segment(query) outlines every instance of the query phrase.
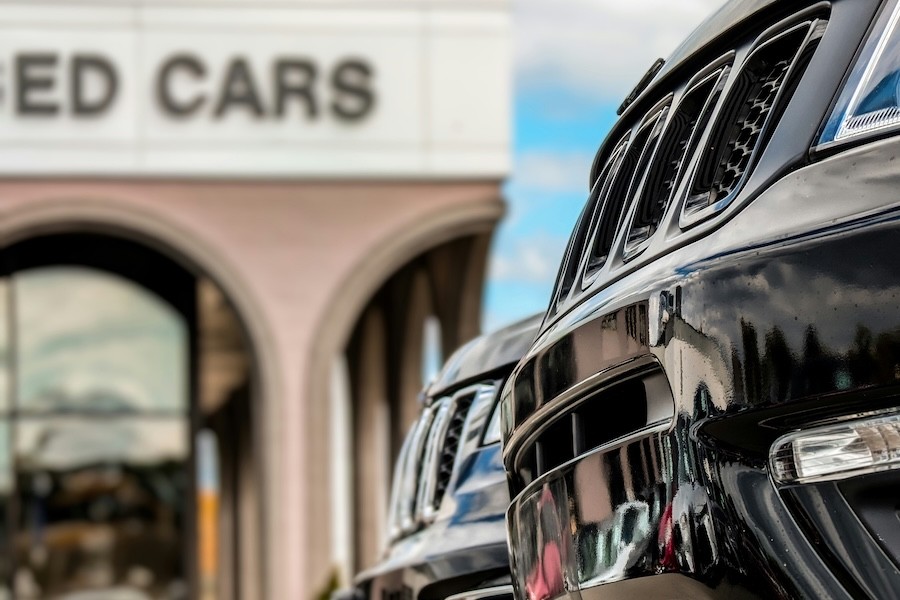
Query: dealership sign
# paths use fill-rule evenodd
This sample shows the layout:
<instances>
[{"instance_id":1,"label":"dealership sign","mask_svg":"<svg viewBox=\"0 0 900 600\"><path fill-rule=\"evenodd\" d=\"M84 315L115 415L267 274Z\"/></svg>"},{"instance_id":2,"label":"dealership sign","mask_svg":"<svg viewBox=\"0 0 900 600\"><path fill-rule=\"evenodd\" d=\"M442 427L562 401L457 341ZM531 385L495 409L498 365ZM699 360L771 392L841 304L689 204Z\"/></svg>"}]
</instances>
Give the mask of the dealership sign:
<instances>
[{"instance_id":1,"label":"dealership sign","mask_svg":"<svg viewBox=\"0 0 900 600\"><path fill-rule=\"evenodd\" d=\"M315 120L324 114L340 120L353 121L364 119L372 110L375 96L372 87L373 68L365 59L353 58L342 59L328 69L326 89L322 91L316 81L322 74L315 61L301 57L273 57L270 70L263 74L255 73L246 59L238 57L230 59L214 80L209 75L214 72L200 56L182 51L165 58L153 73L156 107L161 113L176 119L204 118L222 119L232 112L245 112L254 118L285 119L290 103L299 103L303 118ZM108 112L118 99L121 76L119 68L111 56L74 51L69 57L53 52L17 52L13 58L14 114L22 118L53 117L66 113L77 118L97 118Z\"/></svg>"},{"instance_id":2,"label":"dealership sign","mask_svg":"<svg viewBox=\"0 0 900 600\"><path fill-rule=\"evenodd\" d=\"M508 95L504 82L509 76L505 37L472 19L445 19L450 25L432 33L416 8L381 8L373 1L366 10L330 9L301 10L300 2L277 9L230 3L215 7L212 0L201 3L96 5L74 1L50 8L27 2L9 4L0 17L0 175L248 177L503 175L508 158ZM478 87L460 85L465 79Z\"/></svg>"}]
</instances>

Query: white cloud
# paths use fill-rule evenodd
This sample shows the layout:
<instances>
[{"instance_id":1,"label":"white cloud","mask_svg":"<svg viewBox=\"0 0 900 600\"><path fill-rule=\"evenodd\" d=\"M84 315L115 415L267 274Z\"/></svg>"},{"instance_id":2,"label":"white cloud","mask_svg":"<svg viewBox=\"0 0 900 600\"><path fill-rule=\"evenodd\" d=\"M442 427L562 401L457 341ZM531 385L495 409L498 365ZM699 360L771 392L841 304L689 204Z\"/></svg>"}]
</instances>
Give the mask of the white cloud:
<instances>
[{"instance_id":1,"label":"white cloud","mask_svg":"<svg viewBox=\"0 0 900 600\"><path fill-rule=\"evenodd\" d=\"M524 239L517 240L510 252L497 252L493 255L490 267L490 280L534 284L551 285L556 275L564 251L567 238L548 235L537 235Z\"/></svg>"},{"instance_id":2,"label":"white cloud","mask_svg":"<svg viewBox=\"0 0 900 600\"><path fill-rule=\"evenodd\" d=\"M514 9L516 40L516 68L520 83L526 86L562 85L593 97L622 100L656 58L668 56L689 33L722 4L721 0L515 0Z\"/></svg>"},{"instance_id":3,"label":"white cloud","mask_svg":"<svg viewBox=\"0 0 900 600\"><path fill-rule=\"evenodd\" d=\"M577 151L565 152L554 152L537 150L524 152L516 158L515 171L515 185L530 191L561 193L573 193L585 194L588 186L588 174L593 158L592 154Z\"/></svg>"}]
</instances>

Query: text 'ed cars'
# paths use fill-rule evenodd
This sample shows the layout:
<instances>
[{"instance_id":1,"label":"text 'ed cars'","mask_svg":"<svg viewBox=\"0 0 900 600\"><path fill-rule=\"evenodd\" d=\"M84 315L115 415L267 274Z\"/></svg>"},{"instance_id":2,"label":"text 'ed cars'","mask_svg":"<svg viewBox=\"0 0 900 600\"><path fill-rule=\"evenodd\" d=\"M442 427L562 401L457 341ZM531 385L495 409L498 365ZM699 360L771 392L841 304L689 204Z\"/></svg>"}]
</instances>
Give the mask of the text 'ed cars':
<instances>
[{"instance_id":1,"label":"text 'ed cars'","mask_svg":"<svg viewBox=\"0 0 900 600\"><path fill-rule=\"evenodd\" d=\"M597 155L590 175L591 193L570 240L547 315L536 340L505 385L502 398L503 458L514 498L507 514L514 587L519 600L669 598L900 598L900 262L896 256L900 238L900 4L895 0L837 0L828 2L730 1L709 19L636 89Z\"/></svg>"}]
</instances>

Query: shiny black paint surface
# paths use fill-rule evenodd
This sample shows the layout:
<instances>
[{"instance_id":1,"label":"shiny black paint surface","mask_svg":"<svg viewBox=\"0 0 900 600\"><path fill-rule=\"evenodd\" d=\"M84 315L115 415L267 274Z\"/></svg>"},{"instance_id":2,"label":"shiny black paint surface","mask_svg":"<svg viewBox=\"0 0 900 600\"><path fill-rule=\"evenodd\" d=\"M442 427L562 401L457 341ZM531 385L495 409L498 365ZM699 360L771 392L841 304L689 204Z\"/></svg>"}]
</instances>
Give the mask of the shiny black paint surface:
<instances>
[{"instance_id":1,"label":"shiny black paint surface","mask_svg":"<svg viewBox=\"0 0 900 600\"><path fill-rule=\"evenodd\" d=\"M788 511L763 470L752 468L710 446L695 446L681 427L670 433L657 434L619 447L594 453L534 488L510 511L510 524L519 534L512 548L517 568L527 574L518 592L522 598L542 597L533 582L541 559L554 556L546 542L559 540L561 562L555 586L547 586L551 592L580 590L583 595L596 586L609 588L613 598L630 579L650 577L642 592L657 595L668 590L666 579L654 585L651 578L664 573L681 573L702 584L685 597L722 598L742 597L757 598L850 598L831 569L824 563ZM553 580L545 562L545 580ZM735 532L728 525L735 522L740 524Z\"/></svg>"},{"instance_id":2,"label":"shiny black paint surface","mask_svg":"<svg viewBox=\"0 0 900 600\"><path fill-rule=\"evenodd\" d=\"M719 60L739 66L769 26L778 29L810 18L821 38L740 187L720 213L698 224L679 219L681 196L638 256L625 255L622 232L600 276L555 299L539 336L503 390L504 458L514 499L508 513L514 582L521 600L631 598L900 598L900 521L897 514L898 476L881 473L836 484L779 485L767 469L770 450L777 437L800 428L873 411L900 410L900 261L896 260L900 231L900 142L895 138L832 149L829 157L811 151L874 16L882 1L791 2L729 2L687 40L617 124L598 153L592 181L619 139L668 92L678 104L691 77ZM617 419L623 404L645 398L615 393L617 383L648 367L664 374L669 384L672 418L574 453L568 462L547 464L533 458L571 442L564 425L571 412L574 432L580 406L597 398L607 419Z\"/></svg>"},{"instance_id":3,"label":"shiny black paint surface","mask_svg":"<svg viewBox=\"0 0 900 600\"><path fill-rule=\"evenodd\" d=\"M542 570L551 581L556 569L564 575L566 593L588 596L629 589L632 579L677 572L701 584L703 597L816 598L900 597L900 579L895 560L850 507L834 508L841 496L777 487L768 476L767 461L770 444L783 433L836 416L900 406L900 262L896 259L900 233L900 141L886 140L850 150L795 171L767 189L713 233L668 254L593 294L546 326L507 387L505 412L515 418L507 424L505 460L511 474L529 435L551 412L545 409L561 401L588 376L602 377L611 364L626 367L641 352L660 365L672 388L677 416L665 431L637 435L623 443L604 446L529 484L511 475L515 499L509 514L519 598L529 598L528 582ZM596 361L598 322L647 303L646 346L642 348L640 333L602 361ZM617 544L605 571L597 571L584 536L621 538L629 527L634 535L628 544ZM640 502L641 527L623 526L616 515ZM556 529L561 532L562 549L537 568ZM544 534L517 526L521 512L529 522L549 523ZM654 451L657 468L647 469L639 451L628 447ZM666 578L639 593L659 594ZM597 514L591 520L573 516L573 511ZM593 488L578 484L579 478L592 481Z\"/></svg>"},{"instance_id":4,"label":"shiny black paint surface","mask_svg":"<svg viewBox=\"0 0 900 600\"><path fill-rule=\"evenodd\" d=\"M493 581L498 577L508 579L508 557L503 513L508 505L509 497L498 444L482 448L465 458L460 468L459 483L445 499L445 505L436 521L424 529L393 544L382 562L355 578L357 586L365 588L369 598L381 598L382 594L407 589L416 597L423 588L443 581L453 586L452 580L465 576L483 574L480 579L465 579L461 589L447 588L447 595L464 591L471 584Z\"/></svg>"},{"instance_id":5,"label":"shiny black paint surface","mask_svg":"<svg viewBox=\"0 0 900 600\"><path fill-rule=\"evenodd\" d=\"M460 348L448 359L427 391L428 396L438 396L450 389L481 379L498 370L503 370L508 373L510 366L522 357L531 344L541 320L541 315L534 315L510 325L494 333L476 338Z\"/></svg>"}]
</instances>

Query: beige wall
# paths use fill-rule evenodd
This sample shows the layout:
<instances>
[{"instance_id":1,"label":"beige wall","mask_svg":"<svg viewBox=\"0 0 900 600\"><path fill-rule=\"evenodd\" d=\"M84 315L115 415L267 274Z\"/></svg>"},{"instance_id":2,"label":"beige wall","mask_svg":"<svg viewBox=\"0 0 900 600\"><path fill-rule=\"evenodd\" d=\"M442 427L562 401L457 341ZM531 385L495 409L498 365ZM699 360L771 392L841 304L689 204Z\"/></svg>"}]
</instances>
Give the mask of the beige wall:
<instances>
[{"instance_id":1,"label":"beige wall","mask_svg":"<svg viewBox=\"0 0 900 600\"><path fill-rule=\"evenodd\" d=\"M257 357L261 395L259 411L263 446L264 581L267 599L306 598L325 583L330 555L328 441L328 385L333 359L341 354L356 323L372 295L390 275L413 257L452 239L474 236L484 240L503 211L497 182L396 183L382 182L330 183L186 182L82 180L30 181L0 181L0 244L51 231L104 231L133 234L183 258L219 283L247 325ZM459 327L473 330L469 321Z\"/></svg>"}]
</instances>

